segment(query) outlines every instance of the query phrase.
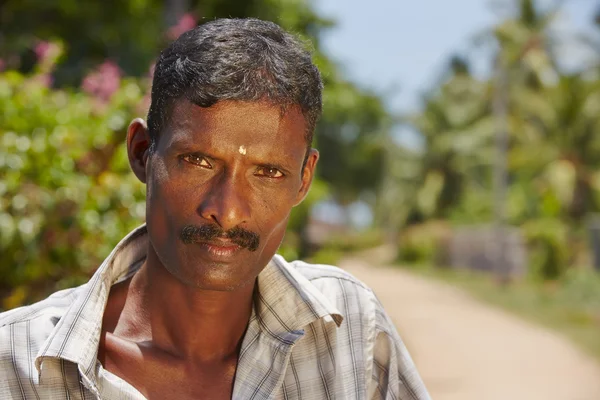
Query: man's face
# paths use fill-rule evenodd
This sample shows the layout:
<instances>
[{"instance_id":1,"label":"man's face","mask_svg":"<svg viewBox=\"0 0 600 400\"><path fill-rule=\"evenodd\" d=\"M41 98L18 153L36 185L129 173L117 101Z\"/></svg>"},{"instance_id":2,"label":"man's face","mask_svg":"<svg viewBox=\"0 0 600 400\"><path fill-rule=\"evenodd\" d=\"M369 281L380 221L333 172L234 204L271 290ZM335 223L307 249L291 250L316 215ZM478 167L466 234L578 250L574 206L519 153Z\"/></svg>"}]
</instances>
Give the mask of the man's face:
<instances>
[{"instance_id":1,"label":"man's face","mask_svg":"<svg viewBox=\"0 0 600 400\"><path fill-rule=\"evenodd\" d=\"M283 116L280 108L263 102L222 101L209 108L202 108L182 99L175 104L169 123L161 133L154 153L149 155L135 139L136 135L147 135L144 125L134 122L130 128L128 144L132 167L140 179L147 183L147 225L151 244L159 260L170 273L185 284L207 290L232 290L253 282L275 253L283 238L291 208L302 201L310 185L319 153L310 151L306 168L302 169L307 144L305 139L306 123L300 110L295 107L289 108ZM136 154L144 154L139 165L135 164Z\"/></svg>"}]
</instances>

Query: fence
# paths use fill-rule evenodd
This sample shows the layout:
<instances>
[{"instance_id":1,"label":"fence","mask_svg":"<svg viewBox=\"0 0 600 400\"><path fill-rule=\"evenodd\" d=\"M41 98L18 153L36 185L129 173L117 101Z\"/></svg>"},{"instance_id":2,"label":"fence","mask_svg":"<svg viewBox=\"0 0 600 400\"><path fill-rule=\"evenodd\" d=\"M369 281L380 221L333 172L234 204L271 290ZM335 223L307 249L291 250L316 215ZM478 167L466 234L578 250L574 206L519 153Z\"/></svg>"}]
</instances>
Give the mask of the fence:
<instances>
[{"instance_id":1,"label":"fence","mask_svg":"<svg viewBox=\"0 0 600 400\"><path fill-rule=\"evenodd\" d=\"M482 226L458 228L454 230L448 244L449 262L451 267L485 271L495 274L502 278L514 279L523 277L527 272L527 253L524 240L518 228L508 227L499 228L491 226Z\"/></svg>"}]
</instances>

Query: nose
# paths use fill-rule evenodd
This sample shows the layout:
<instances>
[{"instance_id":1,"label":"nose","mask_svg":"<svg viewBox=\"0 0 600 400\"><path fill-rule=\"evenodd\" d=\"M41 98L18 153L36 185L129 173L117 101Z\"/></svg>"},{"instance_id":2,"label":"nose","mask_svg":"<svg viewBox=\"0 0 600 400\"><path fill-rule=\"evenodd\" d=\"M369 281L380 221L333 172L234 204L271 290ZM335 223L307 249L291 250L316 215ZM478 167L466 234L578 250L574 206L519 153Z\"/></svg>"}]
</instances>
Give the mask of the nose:
<instances>
[{"instance_id":1,"label":"nose","mask_svg":"<svg viewBox=\"0 0 600 400\"><path fill-rule=\"evenodd\" d=\"M250 217L250 209L245 188L241 181L223 172L222 175L215 178L211 187L200 204L199 211L200 215L205 219L215 223L221 227L225 231L248 222Z\"/></svg>"}]
</instances>

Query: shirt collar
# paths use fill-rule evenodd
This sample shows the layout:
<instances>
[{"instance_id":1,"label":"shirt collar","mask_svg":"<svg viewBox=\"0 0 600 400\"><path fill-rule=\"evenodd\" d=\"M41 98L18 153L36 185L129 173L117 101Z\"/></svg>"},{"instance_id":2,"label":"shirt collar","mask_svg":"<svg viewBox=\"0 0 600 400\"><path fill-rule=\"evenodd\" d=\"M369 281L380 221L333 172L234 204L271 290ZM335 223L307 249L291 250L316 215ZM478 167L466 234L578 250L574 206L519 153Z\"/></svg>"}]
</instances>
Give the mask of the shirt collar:
<instances>
[{"instance_id":1,"label":"shirt collar","mask_svg":"<svg viewBox=\"0 0 600 400\"><path fill-rule=\"evenodd\" d=\"M39 351L35 360L35 366L41 374L43 359L50 358L59 358L78 364L80 372L95 384L95 378L91 372L95 370L104 309L112 285L133 275L140 267L146 256L148 239L145 223L130 233L118 244L104 261L88 283L79 288L80 293L74 303L69 307ZM255 306L256 317L265 333L280 341L291 335L296 337L299 330L318 319L332 320L339 326L344 318L323 294L282 257L276 254L258 277L258 300Z\"/></svg>"},{"instance_id":2,"label":"shirt collar","mask_svg":"<svg viewBox=\"0 0 600 400\"><path fill-rule=\"evenodd\" d=\"M36 356L35 363L37 370L41 374L43 361L47 358L56 358L65 360L78 364L80 372L85 376L89 377L92 370L96 367L96 363L104 310L107 301L111 286L119 281L126 279L137 271L145 258L147 242L146 227L142 225L123 238L104 261L86 284L76 289L79 292L75 301L67 310L50 334Z\"/></svg>"},{"instance_id":3,"label":"shirt collar","mask_svg":"<svg viewBox=\"0 0 600 400\"><path fill-rule=\"evenodd\" d=\"M342 315L320 291L305 277L298 272L294 266L286 261L279 255L275 255L258 277L258 300L256 304L256 315L260 323L270 335L280 338L289 334L300 330L316 320L323 318L334 321L339 327L343 319Z\"/></svg>"}]
</instances>

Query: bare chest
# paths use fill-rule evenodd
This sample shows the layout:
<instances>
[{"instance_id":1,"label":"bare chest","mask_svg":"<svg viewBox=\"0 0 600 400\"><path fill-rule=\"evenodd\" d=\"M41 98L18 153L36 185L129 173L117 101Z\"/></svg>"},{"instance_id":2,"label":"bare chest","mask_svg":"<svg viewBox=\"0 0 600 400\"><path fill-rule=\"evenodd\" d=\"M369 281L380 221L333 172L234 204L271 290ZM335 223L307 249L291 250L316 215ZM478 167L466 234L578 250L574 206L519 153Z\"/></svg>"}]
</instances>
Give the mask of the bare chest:
<instances>
[{"instance_id":1,"label":"bare chest","mask_svg":"<svg viewBox=\"0 0 600 400\"><path fill-rule=\"evenodd\" d=\"M218 400L231 399L233 388L237 363L235 361L229 362L216 362L193 366L186 363L161 354L154 354L150 351L145 351L142 346L138 355L130 349L111 349L104 354L104 368L113 374L126 381L148 399L176 399L180 400L193 399L213 399Z\"/></svg>"}]
</instances>

